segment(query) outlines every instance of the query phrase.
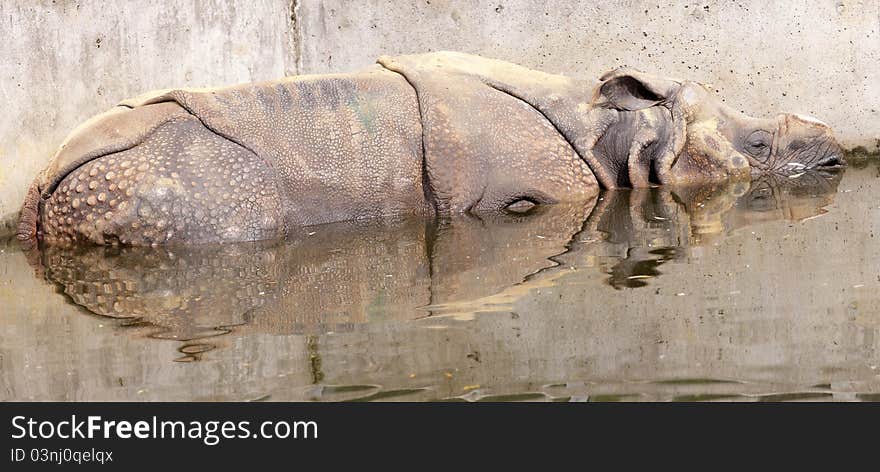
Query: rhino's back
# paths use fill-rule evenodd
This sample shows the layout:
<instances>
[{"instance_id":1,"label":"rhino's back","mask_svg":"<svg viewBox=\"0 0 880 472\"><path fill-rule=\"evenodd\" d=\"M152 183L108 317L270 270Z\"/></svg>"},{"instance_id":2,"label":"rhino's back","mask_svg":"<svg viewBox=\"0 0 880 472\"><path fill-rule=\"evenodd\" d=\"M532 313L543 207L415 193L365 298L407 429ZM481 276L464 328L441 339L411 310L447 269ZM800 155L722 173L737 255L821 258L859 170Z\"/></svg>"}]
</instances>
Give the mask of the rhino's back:
<instances>
[{"instance_id":1,"label":"rhino's back","mask_svg":"<svg viewBox=\"0 0 880 472\"><path fill-rule=\"evenodd\" d=\"M167 100L175 101L200 120L208 129L250 150L272 167L276 173L286 222L291 225L310 225L336 221L429 211L422 187L422 131L416 93L403 77L377 65L356 73L300 76L269 82L206 90L174 90L125 102L135 107Z\"/></svg>"}]
</instances>

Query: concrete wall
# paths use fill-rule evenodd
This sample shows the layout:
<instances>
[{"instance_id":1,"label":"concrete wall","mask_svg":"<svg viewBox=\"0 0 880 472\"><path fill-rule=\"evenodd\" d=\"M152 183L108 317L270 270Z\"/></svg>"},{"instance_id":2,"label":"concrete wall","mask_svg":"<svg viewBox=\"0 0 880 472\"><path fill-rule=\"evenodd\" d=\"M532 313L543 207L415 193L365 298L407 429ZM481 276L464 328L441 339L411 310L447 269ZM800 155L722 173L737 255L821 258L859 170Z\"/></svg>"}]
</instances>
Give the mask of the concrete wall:
<instances>
[{"instance_id":1,"label":"concrete wall","mask_svg":"<svg viewBox=\"0 0 880 472\"><path fill-rule=\"evenodd\" d=\"M665 2L569 0L543 3L524 0L465 1L341 0L184 0L120 2L112 7L98 2L10 0L0 3L0 36L4 42L0 63L0 94L6 117L0 121L0 218L17 210L28 184L72 127L121 99L155 87L216 85L278 77L286 74L341 71L371 64L378 55L452 49L483 54L558 73L592 76L624 63L657 73L710 82L729 103L753 115L771 115L782 110L816 115L832 125L846 146L880 147L880 0L848 1L675 1Z\"/></svg>"},{"instance_id":2,"label":"concrete wall","mask_svg":"<svg viewBox=\"0 0 880 472\"><path fill-rule=\"evenodd\" d=\"M122 99L152 89L176 86L205 86L275 78L292 72L290 58L291 7L287 2L274 0L151 0L134 2L2 0L0 4L0 99L4 115L0 122L0 218L18 210L27 187L67 134L81 121L114 105Z\"/></svg>"}]
</instances>

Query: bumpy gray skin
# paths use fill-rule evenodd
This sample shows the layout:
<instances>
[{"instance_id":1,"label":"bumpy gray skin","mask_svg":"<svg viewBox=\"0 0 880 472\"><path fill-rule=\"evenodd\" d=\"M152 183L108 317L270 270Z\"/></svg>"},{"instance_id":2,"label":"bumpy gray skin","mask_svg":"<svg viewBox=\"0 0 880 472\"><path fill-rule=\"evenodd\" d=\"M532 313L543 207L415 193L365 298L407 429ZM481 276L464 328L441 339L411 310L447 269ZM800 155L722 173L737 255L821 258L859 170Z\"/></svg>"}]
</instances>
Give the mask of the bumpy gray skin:
<instances>
[{"instance_id":1,"label":"bumpy gray skin","mask_svg":"<svg viewBox=\"0 0 880 472\"><path fill-rule=\"evenodd\" d=\"M22 210L19 238L29 243L37 240L132 245L221 242L281 238L309 225L350 220L528 211L536 205L589 200L600 188L641 187L663 184L686 184L740 177L759 172L784 172L840 164L840 150L827 126L811 118L782 114L775 120L756 120L727 108L699 84L655 77L629 69L618 69L595 81L582 81L531 70L512 64L460 53L435 53L379 59L379 64L352 74L292 77L273 82L218 89L158 91L128 101L76 129L32 187Z\"/></svg>"}]
</instances>

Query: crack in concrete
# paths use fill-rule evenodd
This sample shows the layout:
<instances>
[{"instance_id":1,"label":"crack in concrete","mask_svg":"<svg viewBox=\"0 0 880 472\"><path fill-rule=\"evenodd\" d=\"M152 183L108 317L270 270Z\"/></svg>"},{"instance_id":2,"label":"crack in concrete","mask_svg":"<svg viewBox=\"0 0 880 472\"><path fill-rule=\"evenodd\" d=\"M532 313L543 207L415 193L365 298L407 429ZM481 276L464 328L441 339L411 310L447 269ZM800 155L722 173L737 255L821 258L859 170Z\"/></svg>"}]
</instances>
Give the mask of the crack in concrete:
<instances>
[{"instance_id":1,"label":"crack in concrete","mask_svg":"<svg viewBox=\"0 0 880 472\"><path fill-rule=\"evenodd\" d=\"M287 36L288 47L292 56L293 60L292 68L286 66L285 75L297 75L301 73L302 67L302 42L299 13L300 4L299 0L290 0L289 17L290 22L288 27Z\"/></svg>"}]
</instances>

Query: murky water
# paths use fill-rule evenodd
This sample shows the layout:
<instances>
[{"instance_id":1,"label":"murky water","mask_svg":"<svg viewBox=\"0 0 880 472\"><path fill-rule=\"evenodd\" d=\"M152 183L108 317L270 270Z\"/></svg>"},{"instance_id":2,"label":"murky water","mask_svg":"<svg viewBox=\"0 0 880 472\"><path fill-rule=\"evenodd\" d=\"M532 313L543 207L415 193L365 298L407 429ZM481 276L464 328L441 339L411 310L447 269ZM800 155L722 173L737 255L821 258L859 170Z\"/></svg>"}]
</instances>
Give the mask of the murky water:
<instances>
[{"instance_id":1,"label":"murky water","mask_svg":"<svg viewBox=\"0 0 880 472\"><path fill-rule=\"evenodd\" d=\"M528 215L478 219L464 217L437 226L418 221L381 225L332 225L312 228L287 242L157 249L45 248L39 254L25 254L12 242L0 246L0 400L711 400L880 400L880 172L873 162L834 176L813 175L672 191L665 189L607 192L589 207L554 206Z\"/></svg>"}]
</instances>

